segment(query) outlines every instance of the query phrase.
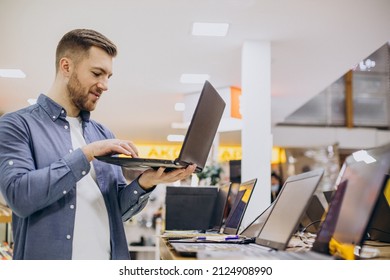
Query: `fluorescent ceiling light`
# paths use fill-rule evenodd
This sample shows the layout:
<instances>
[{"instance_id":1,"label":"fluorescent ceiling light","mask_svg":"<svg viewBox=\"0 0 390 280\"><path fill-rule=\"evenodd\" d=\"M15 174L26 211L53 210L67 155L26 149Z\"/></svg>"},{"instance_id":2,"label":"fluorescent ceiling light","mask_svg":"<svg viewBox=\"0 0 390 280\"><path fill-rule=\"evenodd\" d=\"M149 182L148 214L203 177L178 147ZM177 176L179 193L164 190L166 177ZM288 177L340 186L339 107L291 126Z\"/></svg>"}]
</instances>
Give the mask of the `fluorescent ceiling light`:
<instances>
[{"instance_id":1,"label":"fluorescent ceiling light","mask_svg":"<svg viewBox=\"0 0 390 280\"><path fill-rule=\"evenodd\" d=\"M206 81L204 80L209 80L210 76L211 75L205 74L182 74L180 80L181 83L201 84L202 84Z\"/></svg>"},{"instance_id":2,"label":"fluorescent ceiling light","mask_svg":"<svg viewBox=\"0 0 390 280\"><path fill-rule=\"evenodd\" d=\"M167 138L168 141L171 142L183 142L185 137L184 135L168 135Z\"/></svg>"},{"instance_id":3,"label":"fluorescent ceiling light","mask_svg":"<svg viewBox=\"0 0 390 280\"><path fill-rule=\"evenodd\" d=\"M228 31L229 25L228 23L208 23L194 22L192 28L192 35L197 36L217 36L221 37L222 36L226 36Z\"/></svg>"},{"instance_id":4,"label":"fluorescent ceiling light","mask_svg":"<svg viewBox=\"0 0 390 280\"><path fill-rule=\"evenodd\" d=\"M22 70L18 69L0 69L0 77L5 78L25 78L26 76L26 75Z\"/></svg>"},{"instance_id":5,"label":"fluorescent ceiling light","mask_svg":"<svg viewBox=\"0 0 390 280\"><path fill-rule=\"evenodd\" d=\"M185 104L183 103L178 103L180 102L176 103L174 109L175 107L175 111L185 111Z\"/></svg>"}]
</instances>

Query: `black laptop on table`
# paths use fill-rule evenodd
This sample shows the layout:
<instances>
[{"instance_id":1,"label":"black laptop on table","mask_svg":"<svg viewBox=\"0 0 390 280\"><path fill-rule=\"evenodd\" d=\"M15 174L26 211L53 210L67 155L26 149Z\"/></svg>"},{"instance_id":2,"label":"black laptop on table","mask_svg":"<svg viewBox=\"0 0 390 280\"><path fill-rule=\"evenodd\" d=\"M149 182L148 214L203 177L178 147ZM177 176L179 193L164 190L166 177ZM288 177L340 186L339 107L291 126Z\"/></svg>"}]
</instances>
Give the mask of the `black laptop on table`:
<instances>
[{"instance_id":1,"label":"black laptop on table","mask_svg":"<svg viewBox=\"0 0 390 280\"><path fill-rule=\"evenodd\" d=\"M95 158L101 161L121 166L132 169L143 170L150 168L156 169L160 167L164 167L168 169L174 169L186 167L191 164L197 164L196 172L201 172L205 165L215 136L226 105L225 102L210 82L206 81L202 90L188 129L178 158L170 160L162 159L139 158L123 157L117 155L111 156L96 156Z\"/></svg>"}]
</instances>

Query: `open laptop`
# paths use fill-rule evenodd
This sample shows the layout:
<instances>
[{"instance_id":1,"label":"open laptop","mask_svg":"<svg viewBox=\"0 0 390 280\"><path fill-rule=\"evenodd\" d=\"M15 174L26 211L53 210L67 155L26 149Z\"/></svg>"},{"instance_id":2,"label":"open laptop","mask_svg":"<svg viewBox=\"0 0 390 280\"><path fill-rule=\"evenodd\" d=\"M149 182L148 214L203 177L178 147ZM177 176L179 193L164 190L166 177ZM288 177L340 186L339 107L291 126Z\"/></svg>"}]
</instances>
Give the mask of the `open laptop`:
<instances>
[{"instance_id":1,"label":"open laptop","mask_svg":"<svg viewBox=\"0 0 390 280\"><path fill-rule=\"evenodd\" d=\"M265 221L263 226L259 228L261 232L253 232L255 239L256 244L265 246L270 250L284 250L287 246L290 239L298 227L302 216L307 208L308 203L313 195L324 173L324 169L318 169L313 171L291 176L286 180L277 198L274 202ZM216 251L218 246L214 244L207 246L209 244L183 244L184 246L174 246L175 250L180 254L186 254L193 253L193 256L202 251ZM229 251L240 250L244 248L248 248L247 246L239 248L242 244L222 244L221 249Z\"/></svg>"},{"instance_id":2,"label":"open laptop","mask_svg":"<svg viewBox=\"0 0 390 280\"><path fill-rule=\"evenodd\" d=\"M164 167L168 169L173 169L186 167L191 164L197 164L195 172L201 172L205 165L221 119L223 114L226 103L215 89L210 82L205 81L204 85L194 112L179 155L177 159L170 160L160 159L140 158L122 157L117 155L111 156L96 156L95 158L101 161L122 166L128 168L140 170L144 170L150 168L156 169L160 167Z\"/></svg>"},{"instance_id":3,"label":"open laptop","mask_svg":"<svg viewBox=\"0 0 390 280\"><path fill-rule=\"evenodd\" d=\"M232 186L231 182L229 182L219 187L218 192L213 211L209 227L210 231L219 233L221 230L225 220L224 217L226 216L227 218L228 202L229 195L231 192Z\"/></svg>"},{"instance_id":4,"label":"open laptop","mask_svg":"<svg viewBox=\"0 0 390 280\"><path fill-rule=\"evenodd\" d=\"M204 234L199 233L195 234L181 234L177 232L173 234L169 233L170 232L164 234L164 237L168 238L171 244L180 243L199 243L220 242L224 242L225 238L229 238L229 242L240 242L238 234L239 228L242 221L246 212L246 210L251 198L258 179L255 178L242 183L239 186L236 193L231 189L227 201L228 208L231 208L227 217L222 227L221 233L208 234L207 232ZM234 198L234 202L228 201Z\"/></svg>"},{"instance_id":5,"label":"open laptop","mask_svg":"<svg viewBox=\"0 0 390 280\"><path fill-rule=\"evenodd\" d=\"M383 192L381 193L372 218L370 223L368 227L368 234L367 239L370 240L382 242L390 243L390 183L390 176L387 174L385 180L387 180L385 188Z\"/></svg>"},{"instance_id":6,"label":"open laptop","mask_svg":"<svg viewBox=\"0 0 390 280\"><path fill-rule=\"evenodd\" d=\"M325 197L323 193L317 193L319 194L314 194L303 217L301 221L301 224L302 230L307 231L312 233L316 233L318 231L321 220L328 206L328 204L324 205L320 200L319 195L323 196L324 197L324 201L326 202Z\"/></svg>"}]
</instances>

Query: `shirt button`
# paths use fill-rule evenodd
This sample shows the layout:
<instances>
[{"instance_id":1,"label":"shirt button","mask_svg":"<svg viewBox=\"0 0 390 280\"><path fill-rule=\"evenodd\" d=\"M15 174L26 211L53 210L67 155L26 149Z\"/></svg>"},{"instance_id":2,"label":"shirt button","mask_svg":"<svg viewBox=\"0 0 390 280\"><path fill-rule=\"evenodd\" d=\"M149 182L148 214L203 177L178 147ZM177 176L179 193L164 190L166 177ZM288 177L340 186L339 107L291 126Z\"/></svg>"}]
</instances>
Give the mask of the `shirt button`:
<instances>
[{"instance_id":1,"label":"shirt button","mask_svg":"<svg viewBox=\"0 0 390 280\"><path fill-rule=\"evenodd\" d=\"M68 126L66 125L63 127L66 129L68 129Z\"/></svg>"},{"instance_id":2,"label":"shirt button","mask_svg":"<svg viewBox=\"0 0 390 280\"><path fill-rule=\"evenodd\" d=\"M11 160L7 163L11 166L12 166L14 162Z\"/></svg>"},{"instance_id":3,"label":"shirt button","mask_svg":"<svg viewBox=\"0 0 390 280\"><path fill-rule=\"evenodd\" d=\"M64 110L62 110L61 113L64 114Z\"/></svg>"},{"instance_id":4,"label":"shirt button","mask_svg":"<svg viewBox=\"0 0 390 280\"><path fill-rule=\"evenodd\" d=\"M55 117L57 116L52 116L53 119L57 118Z\"/></svg>"},{"instance_id":5,"label":"shirt button","mask_svg":"<svg viewBox=\"0 0 390 280\"><path fill-rule=\"evenodd\" d=\"M63 192L64 196L67 192L65 189Z\"/></svg>"},{"instance_id":6,"label":"shirt button","mask_svg":"<svg viewBox=\"0 0 390 280\"><path fill-rule=\"evenodd\" d=\"M74 205L72 205L74 204L70 205L70 209L74 209Z\"/></svg>"},{"instance_id":7,"label":"shirt button","mask_svg":"<svg viewBox=\"0 0 390 280\"><path fill-rule=\"evenodd\" d=\"M66 239L70 240L68 239L71 239L71 235L67 235L66 238Z\"/></svg>"},{"instance_id":8,"label":"shirt button","mask_svg":"<svg viewBox=\"0 0 390 280\"><path fill-rule=\"evenodd\" d=\"M74 151L71 149L68 151L71 153Z\"/></svg>"},{"instance_id":9,"label":"shirt button","mask_svg":"<svg viewBox=\"0 0 390 280\"><path fill-rule=\"evenodd\" d=\"M138 190L137 192L135 189L134 194L138 194Z\"/></svg>"},{"instance_id":10,"label":"shirt button","mask_svg":"<svg viewBox=\"0 0 390 280\"><path fill-rule=\"evenodd\" d=\"M86 171L82 171L82 175L86 175Z\"/></svg>"}]
</instances>

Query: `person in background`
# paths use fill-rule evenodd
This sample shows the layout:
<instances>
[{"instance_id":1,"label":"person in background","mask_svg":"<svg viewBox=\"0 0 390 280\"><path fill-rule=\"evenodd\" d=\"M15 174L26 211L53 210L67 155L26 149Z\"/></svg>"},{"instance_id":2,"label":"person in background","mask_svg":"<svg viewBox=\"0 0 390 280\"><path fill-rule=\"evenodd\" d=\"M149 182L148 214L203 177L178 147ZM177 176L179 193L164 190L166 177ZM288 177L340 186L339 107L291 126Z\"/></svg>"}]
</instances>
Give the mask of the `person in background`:
<instances>
[{"instance_id":1,"label":"person in background","mask_svg":"<svg viewBox=\"0 0 390 280\"><path fill-rule=\"evenodd\" d=\"M282 186L281 179L281 177L275 172L271 172L271 203L276 200L277 197L279 193Z\"/></svg>"},{"instance_id":2,"label":"person in background","mask_svg":"<svg viewBox=\"0 0 390 280\"><path fill-rule=\"evenodd\" d=\"M14 259L130 259L123 223L144 208L151 192L158 183L169 183L184 179L194 172L196 165L165 173L163 168L147 170L127 185L121 167L97 161L94 157L103 155L122 154L134 157L138 156L137 147L129 140L116 139L113 133L105 126L91 119L91 113L95 108L103 93L108 90L108 81L112 74L112 62L117 53L117 48L108 38L96 31L87 29L75 29L64 35L58 44L55 57L56 75L54 81L47 94L41 94L34 105L3 115L0 120L0 189L7 203L13 212Z\"/></svg>"}]
</instances>

